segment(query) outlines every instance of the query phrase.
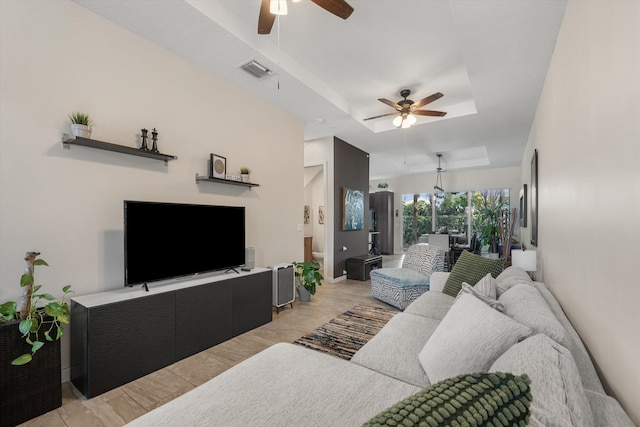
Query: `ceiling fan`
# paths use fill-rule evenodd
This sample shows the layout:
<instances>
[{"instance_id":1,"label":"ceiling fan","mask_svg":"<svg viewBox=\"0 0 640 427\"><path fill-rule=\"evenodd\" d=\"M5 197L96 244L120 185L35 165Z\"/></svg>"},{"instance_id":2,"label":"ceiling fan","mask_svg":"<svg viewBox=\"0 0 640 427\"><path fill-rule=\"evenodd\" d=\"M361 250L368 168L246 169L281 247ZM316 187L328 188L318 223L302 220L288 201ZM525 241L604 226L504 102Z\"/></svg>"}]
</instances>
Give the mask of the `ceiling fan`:
<instances>
[{"instance_id":1,"label":"ceiling fan","mask_svg":"<svg viewBox=\"0 0 640 427\"><path fill-rule=\"evenodd\" d=\"M412 93L409 89L404 89L399 93L404 99L396 103L384 98L379 98L378 100L390 106L396 110L396 112L379 115L363 119L366 120L370 120L393 115L399 115L393 120L393 124L397 127L408 128L417 121L415 115L430 116L444 116L448 113L445 112L429 110L419 110L418 108L433 102L444 96L441 92L437 92L416 102L406 98Z\"/></svg>"},{"instance_id":2,"label":"ceiling fan","mask_svg":"<svg viewBox=\"0 0 640 427\"><path fill-rule=\"evenodd\" d=\"M287 0L262 0L259 14L258 27L258 34L268 34L270 33L277 15L287 15ZM311 0L316 4L331 13L343 19L347 19L351 15L354 10L345 0ZM298 2L301 0L292 0Z\"/></svg>"}]
</instances>

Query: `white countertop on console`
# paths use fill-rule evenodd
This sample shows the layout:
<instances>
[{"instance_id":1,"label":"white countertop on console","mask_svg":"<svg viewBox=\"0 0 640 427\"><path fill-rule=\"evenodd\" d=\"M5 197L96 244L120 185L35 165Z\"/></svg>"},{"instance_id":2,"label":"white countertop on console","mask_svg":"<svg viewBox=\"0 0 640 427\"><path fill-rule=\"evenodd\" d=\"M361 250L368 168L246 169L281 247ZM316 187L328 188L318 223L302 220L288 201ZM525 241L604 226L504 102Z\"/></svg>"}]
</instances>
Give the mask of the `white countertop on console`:
<instances>
[{"instance_id":1,"label":"white countertop on console","mask_svg":"<svg viewBox=\"0 0 640 427\"><path fill-rule=\"evenodd\" d=\"M148 292L143 289L142 285L135 285L131 287L124 287L120 289L85 295L74 297L70 299L85 307L92 307L164 293L209 283L251 275L272 270L265 268L255 268L248 272L242 271L238 268L238 274L234 271L224 272L223 271L197 275L186 278L176 279L148 284Z\"/></svg>"}]
</instances>

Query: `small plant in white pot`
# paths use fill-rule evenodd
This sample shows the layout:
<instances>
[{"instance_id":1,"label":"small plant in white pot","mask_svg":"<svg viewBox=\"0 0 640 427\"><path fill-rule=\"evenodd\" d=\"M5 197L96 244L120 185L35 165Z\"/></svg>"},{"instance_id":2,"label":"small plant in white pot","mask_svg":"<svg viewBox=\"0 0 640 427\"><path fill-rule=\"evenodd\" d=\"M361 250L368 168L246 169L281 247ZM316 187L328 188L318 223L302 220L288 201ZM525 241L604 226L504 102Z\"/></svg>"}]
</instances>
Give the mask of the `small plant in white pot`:
<instances>
[{"instance_id":1,"label":"small plant in white pot","mask_svg":"<svg viewBox=\"0 0 640 427\"><path fill-rule=\"evenodd\" d=\"M93 123L92 119L87 114L79 112L75 112L69 115L69 119L71 120L71 128L73 135L79 137L90 138L92 129Z\"/></svg>"},{"instance_id":2,"label":"small plant in white pot","mask_svg":"<svg viewBox=\"0 0 640 427\"><path fill-rule=\"evenodd\" d=\"M240 170L242 183L243 182L250 182L250 175L251 171L250 169L246 167L242 167Z\"/></svg>"}]
</instances>

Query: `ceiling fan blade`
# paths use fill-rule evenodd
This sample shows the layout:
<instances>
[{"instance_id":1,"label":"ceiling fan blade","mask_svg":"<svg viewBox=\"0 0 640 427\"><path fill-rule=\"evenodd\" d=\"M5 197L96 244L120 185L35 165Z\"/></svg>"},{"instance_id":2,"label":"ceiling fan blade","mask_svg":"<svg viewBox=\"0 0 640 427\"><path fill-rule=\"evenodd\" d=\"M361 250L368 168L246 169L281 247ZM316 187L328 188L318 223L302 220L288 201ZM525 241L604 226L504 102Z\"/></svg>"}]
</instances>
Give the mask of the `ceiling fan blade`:
<instances>
[{"instance_id":1,"label":"ceiling fan blade","mask_svg":"<svg viewBox=\"0 0 640 427\"><path fill-rule=\"evenodd\" d=\"M378 100L383 103L390 106L395 109L399 111L402 110L402 107L398 104L394 102L387 99L381 98L378 99Z\"/></svg>"},{"instance_id":2,"label":"ceiling fan blade","mask_svg":"<svg viewBox=\"0 0 640 427\"><path fill-rule=\"evenodd\" d=\"M389 113L375 116L363 119L364 120L370 120L379 118L393 115L397 115L400 113L396 112L393 112L395 113Z\"/></svg>"},{"instance_id":3,"label":"ceiling fan blade","mask_svg":"<svg viewBox=\"0 0 640 427\"><path fill-rule=\"evenodd\" d=\"M311 0L316 4L331 13L343 19L347 19L351 15L354 10L346 1L342 0Z\"/></svg>"},{"instance_id":4,"label":"ceiling fan blade","mask_svg":"<svg viewBox=\"0 0 640 427\"><path fill-rule=\"evenodd\" d=\"M417 115L426 116L444 116L448 113L439 111L423 110L415 110L410 113Z\"/></svg>"},{"instance_id":5,"label":"ceiling fan blade","mask_svg":"<svg viewBox=\"0 0 640 427\"><path fill-rule=\"evenodd\" d=\"M260 10L258 24L258 34L269 34L273 26L276 16L270 12L270 0L262 0Z\"/></svg>"},{"instance_id":6,"label":"ceiling fan blade","mask_svg":"<svg viewBox=\"0 0 640 427\"><path fill-rule=\"evenodd\" d=\"M412 109L416 109L435 101L440 98L443 97L443 93L438 92L431 95L412 104L411 107Z\"/></svg>"}]
</instances>

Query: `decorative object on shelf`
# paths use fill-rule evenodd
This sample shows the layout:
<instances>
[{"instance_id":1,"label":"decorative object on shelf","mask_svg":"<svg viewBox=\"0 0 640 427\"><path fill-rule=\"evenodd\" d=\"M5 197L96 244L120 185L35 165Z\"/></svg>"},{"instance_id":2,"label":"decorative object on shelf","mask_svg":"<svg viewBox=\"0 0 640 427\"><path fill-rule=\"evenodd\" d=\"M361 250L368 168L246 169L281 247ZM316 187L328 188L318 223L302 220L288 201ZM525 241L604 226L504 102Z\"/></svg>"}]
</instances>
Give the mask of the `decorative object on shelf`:
<instances>
[{"instance_id":1,"label":"decorative object on shelf","mask_svg":"<svg viewBox=\"0 0 640 427\"><path fill-rule=\"evenodd\" d=\"M343 187L343 208L342 229L343 231L354 230L361 230L364 226L364 195L363 191Z\"/></svg>"},{"instance_id":2,"label":"decorative object on shelf","mask_svg":"<svg viewBox=\"0 0 640 427\"><path fill-rule=\"evenodd\" d=\"M69 119L71 120L71 130L73 135L86 138L90 138L92 130L90 126L93 126L93 121L86 113L75 112L69 115Z\"/></svg>"},{"instance_id":3,"label":"decorative object on shelf","mask_svg":"<svg viewBox=\"0 0 640 427\"><path fill-rule=\"evenodd\" d=\"M318 211L318 223L320 224L324 224L324 206L319 206Z\"/></svg>"},{"instance_id":4,"label":"decorative object on shelf","mask_svg":"<svg viewBox=\"0 0 640 427\"><path fill-rule=\"evenodd\" d=\"M65 149L70 149L70 145L77 145L126 154L142 157L150 158L156 160L162 160L167 166L169 160L174 160L179 157L161 153L154 153L149 150L144 150L96 140L80 137L73 138L67 134L63 134L62 142Z\"/></svg>"},{"instance_id":5,"label":"decorative object on shelf","mask_svg":"<svg viewBox=\"0 0 640 427\"><path fill-rule=\"evenodd\" d=\"M210 177L222 179L226 179L226 158L212 153L210 155Z\"/></svg>"},{"instance_id":6,"label":"decorative object on shelf","mask_svg":"<svg viewBox=\"0 0 640 427\"><path fill-rule=\"evenodd\" d=\"M310 214L311 216L310 210L310 206L306 205L304 207L304 224L310 224Z\"/></svg>"},{"instance_id":7,"label":"decorative object on shelf","mask_svg":"<svg viewBox=\"0 0 640 427\"><path fill-rule=\"evenodd\" d=\"M538 246L538 154L536 149L533 154L531 162L531 198L530 202L531 212L531 245Z\"/></svg>"},{"instance_id":8,"label":"decorative object on shelf","mask_svg":"<svg viewBox=\"0 0 640 427\"><path fill-rule=\"evenodd\" d=\"M46 341L52 341L57 340L62 336L63 330L61 323L69 323L70 312L66 300L67 294L71 293L71 285L63 286L64 297L59 302L52 295L38 292L42 287L34 284L34 274L35 266L48 266L45 260L37 259L39 252L27 252L25 258L27 264L26 271L20 279L20 285L23 289L23 296L21 305L18 309L17 303L13 301L8 301L0 305L0 322L5 323L20 320L18 328L27 343L31 346L30 353L21 354L10 363L16 365L23 365L30 362L37 351L42 348ZM40 305L44 301L48 301L44 306Z\"/></svg>"},{"instance_id":9,"label":"decorative object on shelf","mask_svg":"<svg viewBox=\"0 0 640 427\"><path fill-rule=\"evenodd\" d=\"M158 133L156 129L157 128L153 128L152 133L152 146L151 151L157 153L159 152L157 147Z\"/></svg>"},{"instance_id":10,"label":"decorative object on shelf","mask_svg":"<svg viewBox=\"0 0 640 427\"><path fill-rule=\"evenodd\" d=\"M319 264L315 262L291 262L294 266L298 293L301 301L310 301L310 295L314 295L316 292L316 287L322 285L321 280L325 279L319 271L321 269Z\"/></svg>"},{"instance_id":11,"label":"decorative object on shelf","mask_svg":"<svg viewBox=\"0 0 640 427\"><path fill-rule=\"evenodd\" d=\"M250 182L250 175L251 171L250 169L246 167L242 167L240 170L242 182Z\"/></svg>"},{"instance_id":12,"label":"decorative object on shelf","mask_svg":"<svg viewBox=\"0 0 640 427\"><path fill-rule=\"evenodd\" d=\"M389 186L389 184L385 182L380 182L382 183L378 183L378 188L381 189L387 189Z\"/></svg>"},{"instance_id":13,"label":"decorative object on shelf","mask_svg":"<svg viewBox=\"0 0 640 427\"><path fill-rule=\"evenodd\" d=\"M141 135L142 143L140 149L140 150L147 151L149 150L147 145L148 131L146 128L142 128L144 129L141 129Z\"/></svg>"},{"instance_id":14,"label":"decorative object on shelf","mask_svg":"<svg viewBox=\"0 0 640 427\"><path fill-rule=\"evenodd\" d=\"M527 211L528 207L527 202L527 184L524 184L522 189L520 190L519 199L519 223L520 227L527 227Z\"/></svg>"}]
</instances>

